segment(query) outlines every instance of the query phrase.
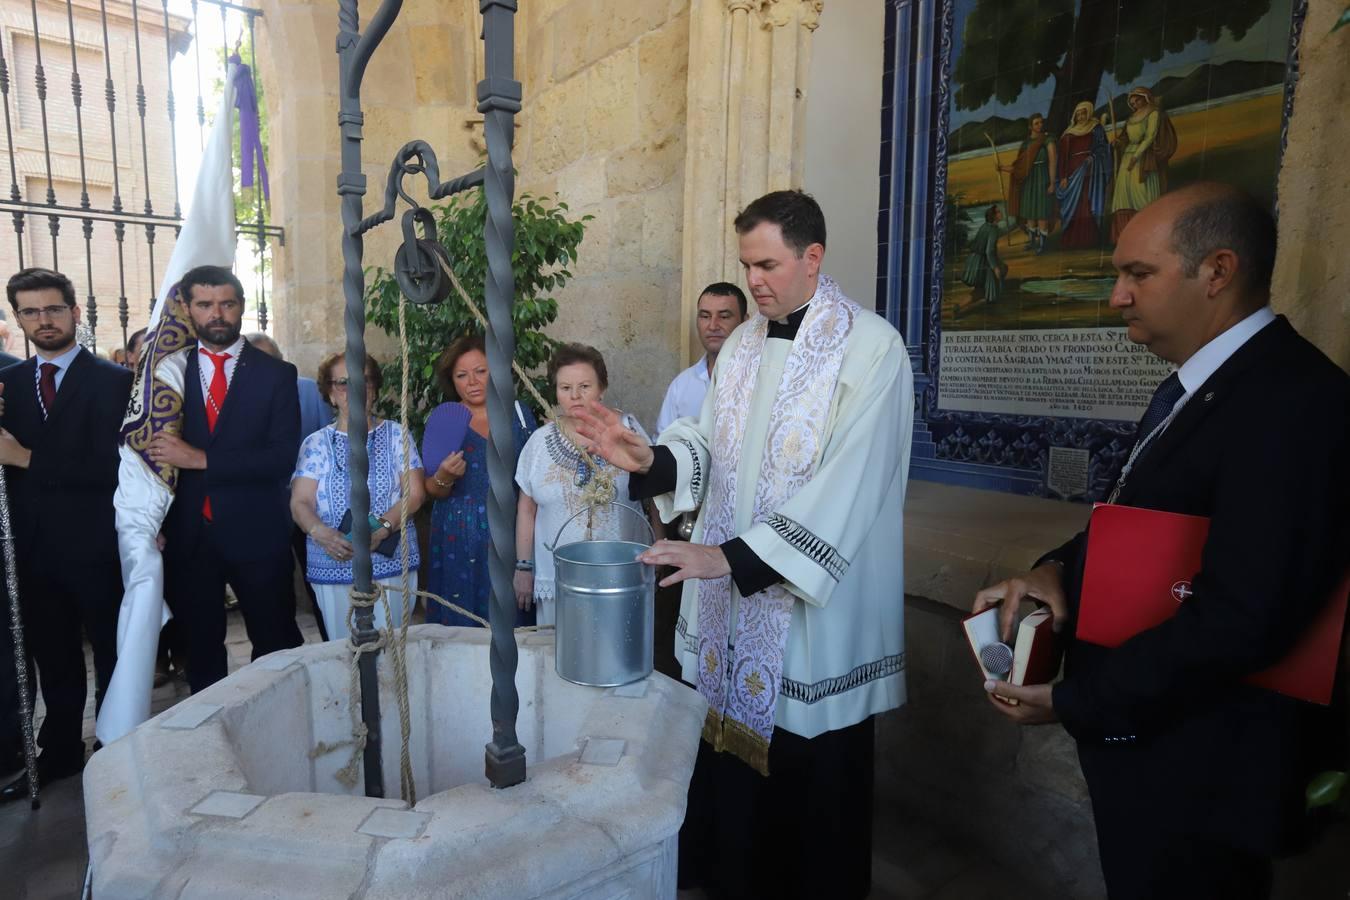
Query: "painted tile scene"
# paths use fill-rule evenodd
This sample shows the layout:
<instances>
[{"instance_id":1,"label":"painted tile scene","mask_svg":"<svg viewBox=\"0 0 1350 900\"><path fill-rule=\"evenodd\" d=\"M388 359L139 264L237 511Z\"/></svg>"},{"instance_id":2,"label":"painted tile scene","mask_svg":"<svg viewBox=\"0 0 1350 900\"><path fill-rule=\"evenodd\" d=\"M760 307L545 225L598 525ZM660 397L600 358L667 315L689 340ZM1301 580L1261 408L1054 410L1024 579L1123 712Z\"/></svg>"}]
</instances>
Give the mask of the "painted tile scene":
<instances>
[{"instance_id":1,"label":"painted tile scene","mask_svg":"<svg viewBox=\"0 0 1350 900\"><path fill-rule=\"evenodd\" d=\"M1118 325L1120 318L1106 304L1114 278L1111 255L1120 232L1134 212L1167 191L1202 179L1236 183L1261 199L1273 199L1280 154L1280 137L1292 0L1236 0L1224 3L1153 0L1124 4L1094 0L956 0L952 47L945 276L941 315L943 330L1076 328Z\"/></svg>"}]
</instances>

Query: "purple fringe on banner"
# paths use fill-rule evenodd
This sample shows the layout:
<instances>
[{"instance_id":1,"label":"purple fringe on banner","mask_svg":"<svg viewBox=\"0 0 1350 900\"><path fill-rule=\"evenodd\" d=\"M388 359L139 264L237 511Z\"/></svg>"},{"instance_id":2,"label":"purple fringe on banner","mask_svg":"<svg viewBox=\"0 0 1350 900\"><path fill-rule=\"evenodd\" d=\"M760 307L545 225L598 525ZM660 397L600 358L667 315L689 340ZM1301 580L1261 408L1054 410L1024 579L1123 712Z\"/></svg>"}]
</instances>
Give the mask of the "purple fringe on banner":
<instances>
[{"instance_id":1,"label":"purple fringe on banner","mask_svg":"<svg viewBox=\"0 0 1350 900\"><path fill-rule=\"evenodd\" d=\"M238 54L232 54L229 60L234 66L232 78L235 90L235 106L238 111L241 156L240 165L242 187L253 187L255 159L265 200L270 203L270 193L268 176L260 134L260 128L256 94L250 68L242 63Z\"/></svg>"}]
</instances>

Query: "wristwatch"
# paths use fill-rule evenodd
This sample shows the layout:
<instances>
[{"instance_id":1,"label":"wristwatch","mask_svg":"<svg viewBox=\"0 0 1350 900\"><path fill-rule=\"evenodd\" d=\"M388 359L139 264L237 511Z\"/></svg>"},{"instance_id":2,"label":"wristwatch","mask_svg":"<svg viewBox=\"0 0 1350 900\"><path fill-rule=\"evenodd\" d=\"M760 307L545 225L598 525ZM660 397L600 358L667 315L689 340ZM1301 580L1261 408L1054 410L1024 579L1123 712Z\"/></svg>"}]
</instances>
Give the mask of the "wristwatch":
<instances>
[{"instance_id":1,"label":"wristwatch","mask_svg":"<svg viewBox=\"0 0 1350 900\"><path fill-rule=\"evenodd\" d=\"M395 530L394 526L389 520L382 516L376 518L380 525L380 526L391 532Z\"/></svg>"},{"instance_id":2,"label":"wristwatch","mask_svg":"<svg viewBox=\"0 0 1350 900\"><path fill-rule=\"evenodd\" d=\"M534 572L534 564L533 560L518 559L515 563L514 569L520 572Z\"/></svg>"}]
</instances>

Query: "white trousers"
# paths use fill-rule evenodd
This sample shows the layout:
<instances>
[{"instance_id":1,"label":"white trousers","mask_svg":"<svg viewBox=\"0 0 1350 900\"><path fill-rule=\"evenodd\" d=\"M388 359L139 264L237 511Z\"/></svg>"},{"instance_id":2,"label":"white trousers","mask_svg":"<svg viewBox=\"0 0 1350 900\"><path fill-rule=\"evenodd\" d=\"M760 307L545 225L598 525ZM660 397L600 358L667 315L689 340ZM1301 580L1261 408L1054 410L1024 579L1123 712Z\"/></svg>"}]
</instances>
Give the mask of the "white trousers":
<instances>
[{"instance_id":1,"label":"white trousers","mask_svg":"<svg viewBox=\"0 0 1350 900\"><path fill-rule=\"evenodd\" d=\"M349 592L351 586L346 584L312 584L318 604L330 640L345 640L350 634L348 615L350 604ZM401 576L392 576L387 578L375 580L375 584L387 586L393 589L388 595L389 606L395 617L395 626L400 628L406 616L410 616L415 608L416 595L404 596L402 604L398 602L401 584ZM386 627L385 603L379 600L374 607L374 620L376 628L381 629ZM415 579L409 582L415 585Z\"/></svg>"}]
</instances>

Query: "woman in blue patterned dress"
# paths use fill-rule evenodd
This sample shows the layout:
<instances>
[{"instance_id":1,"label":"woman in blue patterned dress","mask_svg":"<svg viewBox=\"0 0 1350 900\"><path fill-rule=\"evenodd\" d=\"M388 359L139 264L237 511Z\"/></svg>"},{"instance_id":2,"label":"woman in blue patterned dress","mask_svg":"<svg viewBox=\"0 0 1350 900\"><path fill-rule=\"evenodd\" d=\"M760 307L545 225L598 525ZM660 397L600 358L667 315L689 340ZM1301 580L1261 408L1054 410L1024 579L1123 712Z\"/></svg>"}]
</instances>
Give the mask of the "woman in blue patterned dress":
<instances>
[{"instance_id":1,"label":"woman in blue patterned dress","mask_svg":"<svg viewBox=\"0 0 1350 900\"><path fill-rule=\"evenodd\" d=\"M335 421L307 437L302 444L291 486L291 510L294 521L307 535L307 579L313 588L330 640L348 637L349 589L353 582L351 528L342 529L349 507L351 480L348 468L348 378L343 354L333 353L320 364L317 381L322 398L336 409ZM402 539L408 539L411 586L415 588L419 557L417 536L411 518L424 501L420 457L409 439L408 462L404 468L403 431L398 423L374 418L370 413L382 383L378 361L367 355L366 368L370 512L373 520L370 541L375 583L399 588L402 575ZM408 534L384 548L387 553L377 549L399 531L401 487L405 471L408 476ZM405 597L399 604L397 591L388 597L398 625L415 607L415 595ZM384 603L375 606L376 627L385 627Z\"/></svg>"},{"instance_id":2,"label":"woman in blue patterned dress","mask_svg":"<svg viewBox=\"0 0 1350 900\"><path fill-rule=\"evenodd\" d=\"M487 409L488 372L483 337L474 335L458 339L443 353L436 367L436 379L450 401L435 408L428 418L423 443L426 494L435 499L431 517L426 589L487 620L490 592L488 565L489 534L486 507L489 485L486 456L488 428ZM517 401L513 407L513 425L518 453L535 427L535 419L524 405ZM460 626L478 626L475 622L431 600L427 605L426 622ZM466 410L468 422L460 448L447 454L439 434L464 420ZM517 612L517 626L534 623L533 612Z\"/></svg>"}]
</instances>

